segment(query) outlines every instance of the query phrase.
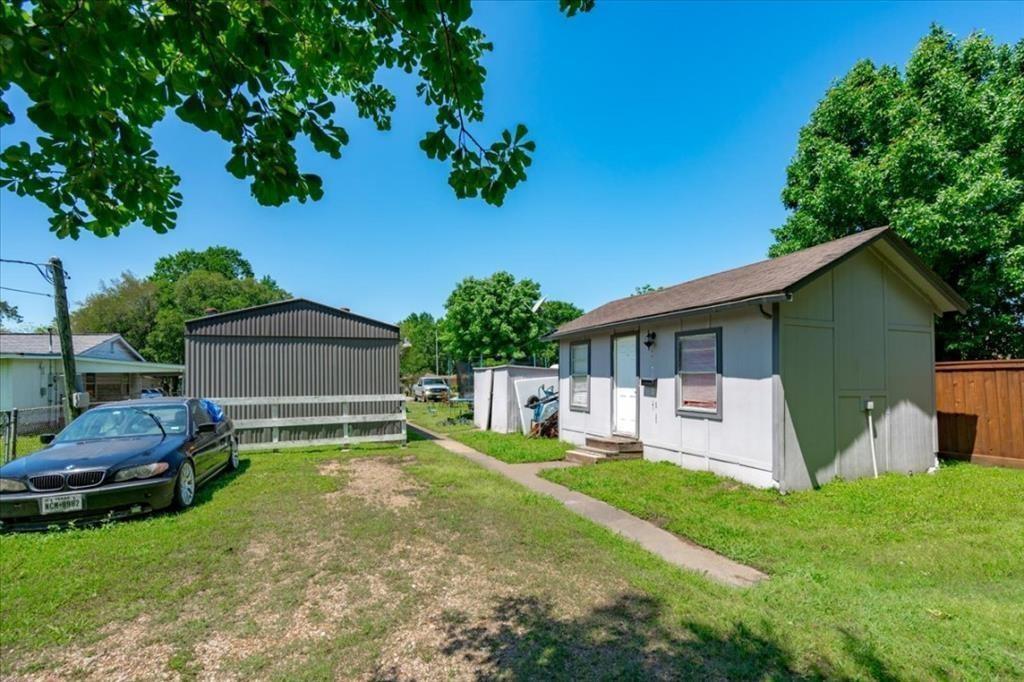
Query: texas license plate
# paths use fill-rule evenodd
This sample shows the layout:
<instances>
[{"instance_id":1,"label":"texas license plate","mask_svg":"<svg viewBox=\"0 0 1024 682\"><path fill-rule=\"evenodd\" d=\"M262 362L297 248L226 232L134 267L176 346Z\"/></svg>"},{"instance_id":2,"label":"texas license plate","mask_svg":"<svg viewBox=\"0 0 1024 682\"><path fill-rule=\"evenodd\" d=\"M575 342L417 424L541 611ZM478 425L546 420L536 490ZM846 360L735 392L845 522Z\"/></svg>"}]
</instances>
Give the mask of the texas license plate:
<instances>
[{"instance_id":1,"label":"texas license plate","mask_svg":"<svg viewBox=\"0 0 1024 682\"><path fill-rule=\"evenodd\" d=\"M62 495L46 497L40 499L40 508L43 515L69 512L82 510L84 505L84 495L78 494L69 494L67 495Z\"/></svg>"}]
</instances>

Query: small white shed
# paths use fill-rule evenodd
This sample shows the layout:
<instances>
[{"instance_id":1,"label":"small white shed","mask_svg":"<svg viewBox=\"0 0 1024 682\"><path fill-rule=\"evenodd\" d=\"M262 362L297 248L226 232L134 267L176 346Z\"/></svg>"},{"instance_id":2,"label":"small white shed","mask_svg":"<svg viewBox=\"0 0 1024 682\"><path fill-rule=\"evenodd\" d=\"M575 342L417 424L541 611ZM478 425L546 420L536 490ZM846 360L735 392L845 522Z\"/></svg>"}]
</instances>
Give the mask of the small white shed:
<instances>
[{"instance_id":1,"label":"small white shed","mask_svg":"<svg viewBox=\"0 0 1024 682\"><path fill-rule=\"evenodd\" d=\"M502 366L474 368L474 423L480 429L503 433L521 432L523 428L523 407L519 403L516 392L516 383L520 382L520 393L525 396L536 391L538 386L542 385L549 389L558 390L558 367L553 368L511 365Z\"/></svg>"}]
</instances>

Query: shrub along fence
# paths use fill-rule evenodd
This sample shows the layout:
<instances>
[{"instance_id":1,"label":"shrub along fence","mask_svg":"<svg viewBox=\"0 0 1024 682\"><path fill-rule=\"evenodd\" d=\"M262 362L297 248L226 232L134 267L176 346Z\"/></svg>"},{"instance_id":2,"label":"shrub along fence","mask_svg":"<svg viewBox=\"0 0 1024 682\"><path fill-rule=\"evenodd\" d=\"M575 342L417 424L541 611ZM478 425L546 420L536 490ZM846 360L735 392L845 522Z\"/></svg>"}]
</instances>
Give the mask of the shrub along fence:
<instances>
[{"instance_id":1,"label":"shrub along fence","mask_svg":"<svg viewBox=\"0 0 1024 682\"><path fill-rule=\"evenodd\" d=\"M943 456L969 460L976 463L1024 468L1024 360L994 360L986 361L936 362L936 408L938 415L939 453Z\"/></svg>"}]
</instances>

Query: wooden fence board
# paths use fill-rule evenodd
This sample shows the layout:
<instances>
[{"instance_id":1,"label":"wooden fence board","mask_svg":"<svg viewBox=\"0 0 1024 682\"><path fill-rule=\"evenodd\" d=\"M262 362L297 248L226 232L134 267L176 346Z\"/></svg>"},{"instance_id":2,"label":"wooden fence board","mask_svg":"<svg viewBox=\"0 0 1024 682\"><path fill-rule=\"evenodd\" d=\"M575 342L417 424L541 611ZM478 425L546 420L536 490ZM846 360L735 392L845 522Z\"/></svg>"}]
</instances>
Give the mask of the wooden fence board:
<instances>
[{"instance_id":1,"label":"wooden fence board","mask_svg":"<svg viewBox=\"0 0 1024 682\"><path fill-rule=\"evenodd\" d=\"M1019 360L936 362L936 407L938 417L939 452L946 456L969 459L976 462L1024 468L1024 361Z\"/></svg>"}]
</instances>

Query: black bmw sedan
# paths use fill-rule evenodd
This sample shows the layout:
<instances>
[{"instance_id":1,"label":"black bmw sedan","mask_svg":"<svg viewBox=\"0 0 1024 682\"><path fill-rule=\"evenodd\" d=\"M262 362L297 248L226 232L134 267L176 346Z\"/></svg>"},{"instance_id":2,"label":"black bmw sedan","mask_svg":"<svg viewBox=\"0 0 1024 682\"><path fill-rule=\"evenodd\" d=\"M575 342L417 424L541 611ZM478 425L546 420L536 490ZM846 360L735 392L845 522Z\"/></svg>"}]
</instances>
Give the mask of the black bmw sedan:
<instances>
[{"instance_id":1,"label":"black bmw sedan","mask_svg":"<svg viewBox=\"0 0 1024 682\"><path fill-rule=\"evenodd\" d=\"M238 468L238 447L233 425L213 403L189 398L156 398L108 403L85 412L55 436L44 436L45 449L0 466L0 529L35 529L58 525L124 517L169 507L186 508L194 502L197 487L223 470Z\"/></svg>"}]
</instances>

